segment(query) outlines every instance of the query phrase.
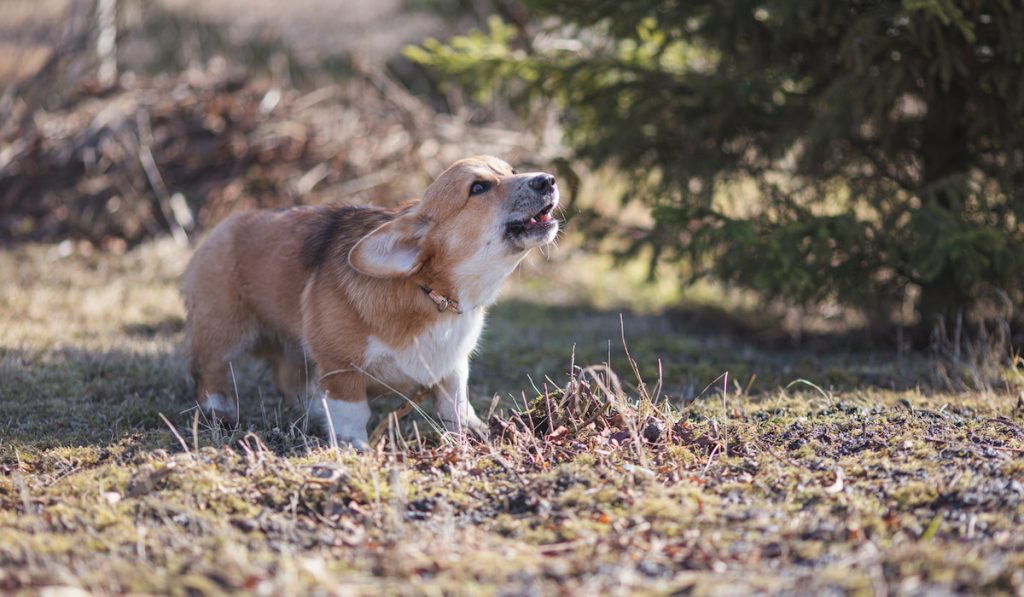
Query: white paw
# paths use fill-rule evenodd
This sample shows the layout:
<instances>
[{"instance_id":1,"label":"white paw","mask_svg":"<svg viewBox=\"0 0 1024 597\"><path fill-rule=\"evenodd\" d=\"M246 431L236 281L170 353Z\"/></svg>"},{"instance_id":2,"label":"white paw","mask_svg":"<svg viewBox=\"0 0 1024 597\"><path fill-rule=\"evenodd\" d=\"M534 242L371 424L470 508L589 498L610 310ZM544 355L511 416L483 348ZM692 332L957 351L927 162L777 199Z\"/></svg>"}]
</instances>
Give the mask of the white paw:
<instances>
[{"instance_id":1,"label":"white paw","mask_svg":"<svg viewBox=\"0 0 1024 597\"><path fill-rule=\"evenodd\" d=\"M370 411L367 401L351 402L326 398L327 408L324 419L325 432L329 438L333 434L339 444L347 443L358 450L366 450L370 448L366 426L370 418ZM322 411L322 401L319 407Z\"/></svg>"},{"instance_id":2,"label":"white paw","mask_svg":"<svg viewBox=\"0 0 1024 597\"><path fill-rule=\"evenodd\" d=\"M238 415L235 403L218 394L208 394L202 406L203 413L207 418L211 424L235 424L238 420Z\"/></svg>"},{"instance_id":3,"label":"white paw","mask_svg":"<svg viewBox=\"0 0 1024 597\"><path fill-rule=\"evenodd\" d=\"M340 434L336 434L336 438L339 446L342 446L346 444L351 446L356 450L361 452L370 450L369 437L364 431L361 436L355 435L347 436L343 436Z\"/></svg>"}]
</instances>

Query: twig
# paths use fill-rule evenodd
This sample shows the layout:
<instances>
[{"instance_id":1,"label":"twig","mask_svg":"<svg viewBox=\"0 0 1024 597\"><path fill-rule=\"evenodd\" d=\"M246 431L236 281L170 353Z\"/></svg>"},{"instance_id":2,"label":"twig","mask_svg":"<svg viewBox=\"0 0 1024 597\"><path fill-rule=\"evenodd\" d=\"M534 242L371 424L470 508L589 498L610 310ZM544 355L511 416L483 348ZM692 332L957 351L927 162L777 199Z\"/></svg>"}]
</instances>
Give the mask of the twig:
<instances>
[{"instance_id":1,"label":"twig","mask_svg":"<svg viewBox=\"0 0 1024 597\"><path fill-rule=\"evenodd\" d=\"M385 432L390 428L393 416L396 427L400 418L404 417L425 400L430 393L428 389L424 388L419 391L410 398L400 407L391 413L375 427L369 438L369 442L371 446L376 446L384 437ZM418 430L416 431L417 439L419 435Z\"/></svg>"},{"instance_id":2,"label":"twig","mask_svg":"<svg viewBox=\"0 0 1024 597\"><path fill-rule=\"evenodd\" d=\"M632 357L629 351L625 336L624 327L624 319L622 314L620 312L620 330L621 338L625 354L630 365L638 381L641 395L644 399L650 400L650 396L640 373L636 362Z\"/></svg>"},{"instance_id":3,"label":"twig","mask_svg":"<svg viewBox=\"0 0 1024 597\"><path fill-rule=\"evenodd\" d=\"M329 442L331 448L335 451L337 451L338 447L337 435L333 423L332 417L328 406L326 394L321 395L321 401L327 423Z\"/></svg>"},{"instance_id":4,"label":"twig","mask_svg":"<svg viewBox=\"0 0 1024 597\"><path fill-rule=\"evenodd\" d=\"M724 375L723 384L723 415L724 419L723 424L723 432L722 436L724 441L723 450L724 454L728 457L728 428L729 424L728 403L728 371L726 371Z\"/></svg>"},{"instance_id":5,"label":"twig","mask_svg":"<svg viewBox=\"0 0 1024 597\"><path fill-rule=\"evenodd\" d=\"M151 150L153 139L148 110L140 108L136 115L140 145L138 155L139 159L150 185L154 192L161 212L176 243L181 246L187 246L189 238L182 223L176 215L172 203L172 199L161 175Z\"/></svg>"},{"instance_id":6,"label":"twig","mask_svg":"<svg viewBox=\"0 0 1024 597\"><path fill-rule=\"evenodd\" d=\"M183 449L187 453L191 453L184 438L180 434L174 426L166 417L163 413L157 413L160 417L165 423L179 442Z\"/></svg>"}]
</instances>

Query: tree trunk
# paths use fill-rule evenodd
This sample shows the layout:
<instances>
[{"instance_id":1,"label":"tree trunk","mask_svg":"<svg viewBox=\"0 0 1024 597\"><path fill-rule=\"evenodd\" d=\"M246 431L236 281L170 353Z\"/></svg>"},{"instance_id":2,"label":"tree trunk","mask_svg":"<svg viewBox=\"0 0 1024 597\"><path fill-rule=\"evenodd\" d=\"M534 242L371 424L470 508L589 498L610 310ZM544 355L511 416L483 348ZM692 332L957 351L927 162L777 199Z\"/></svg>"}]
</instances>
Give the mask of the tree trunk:
<instances>
[{"instance_id":1,"label":"tree trunk","mask_svg":"<svg viewBox=\"0 0 1024 597\"><path fill-rule=\"evenodd\" d=\"M966 141L968 133L963 119L967 94L961 89L954 87L944 91L938 82L932 82L935 87L927 102L928 110L923 141L923 174L922 187L927 188L946 177L966 170L969 159ZM960 288L955 275L954 265L948 260L935 278L921 283L921 293L917 307L918 323L914 333L915 344L922 346L929 342L932 331L939 325L944 325L947 330L952 330L958 315L969 306L970 298L965 289ZM950 211L956 220L961 220L963 216L949 191L940 187L932 191L927 197L935 200L939 208Z\"/></svg>"},{"instance_id":2,"label":"tree trunk","mask_svg":"<svg viewBox=\"0 0 1024 597\"><path fill-rule=\"evenodd\" d=\"M921 285L921 294L918 306L919 318L917 328L914 332L914 343L920 347L925 347L931 342L933 333L940 326L944 328L948 334L952 335L959 314L969 306L969 299L958 285L955 276L953 268L947 265L936 278L929 282Z\"/></svg>"}]
</instances>

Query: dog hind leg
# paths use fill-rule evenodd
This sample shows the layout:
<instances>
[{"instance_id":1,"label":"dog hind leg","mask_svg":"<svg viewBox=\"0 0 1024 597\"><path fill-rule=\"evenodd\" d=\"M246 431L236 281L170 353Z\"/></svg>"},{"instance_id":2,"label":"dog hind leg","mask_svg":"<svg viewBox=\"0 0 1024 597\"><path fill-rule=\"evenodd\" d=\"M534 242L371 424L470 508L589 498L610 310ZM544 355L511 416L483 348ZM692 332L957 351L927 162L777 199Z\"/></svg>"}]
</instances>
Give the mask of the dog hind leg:
<instances>
[{"instance_id":1,"label":"dog hind leg","mask_svg":"<svg viewBox=\"0 0 1024 597\"><path fill-rule=\"evenodd\" d=\"M307 364L302 358L302 353L282 345L279 341L265 338L258 342L253 350L254 355L268 363L271 369L272 381L278 391L286 401L293 403L306 395L307 391L307 377L312 376L312 363Z\"/></svg>"},{"instance_id":2,"label":"dog hind leg","mask_svg":"<svg viewBox=\"0 0 1024 597\"><path fill-rule=\"evenodd\" d=\"M255 324L231 309L218 309L218 301L205 301L202 309L195 309L189 312L188 329L188 355L191 373L196 383L196 401L210 420L234 424L238 419L237 395L231 389L231 362L252 347L255 334Z\"/></svg>"}]
</instances>

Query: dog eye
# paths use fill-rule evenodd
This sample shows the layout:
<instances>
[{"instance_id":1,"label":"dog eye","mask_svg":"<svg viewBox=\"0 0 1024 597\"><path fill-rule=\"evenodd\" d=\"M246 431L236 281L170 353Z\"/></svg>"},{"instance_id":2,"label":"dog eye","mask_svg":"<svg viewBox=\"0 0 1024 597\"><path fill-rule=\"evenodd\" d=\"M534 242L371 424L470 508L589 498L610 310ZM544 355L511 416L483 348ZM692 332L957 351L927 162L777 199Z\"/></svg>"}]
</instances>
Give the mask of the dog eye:
<instances>
[{"instance_id":1,"label":"dog eye","mask_svg":"<svg viewBox=\"0 0 1024 597\"><path fill-rule=\"evenodd\" d=\"M490 189L491 184L487 182L477 181L472 184L470 190L470 195L478 195L483 193Z\"/></svg>"}]
</instances>

